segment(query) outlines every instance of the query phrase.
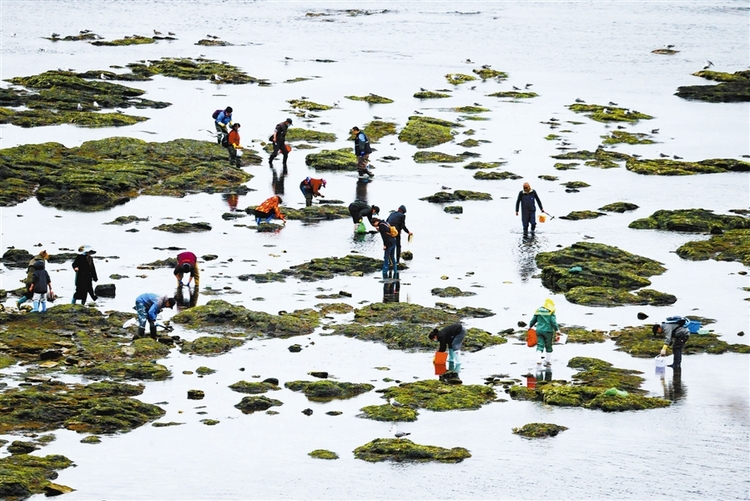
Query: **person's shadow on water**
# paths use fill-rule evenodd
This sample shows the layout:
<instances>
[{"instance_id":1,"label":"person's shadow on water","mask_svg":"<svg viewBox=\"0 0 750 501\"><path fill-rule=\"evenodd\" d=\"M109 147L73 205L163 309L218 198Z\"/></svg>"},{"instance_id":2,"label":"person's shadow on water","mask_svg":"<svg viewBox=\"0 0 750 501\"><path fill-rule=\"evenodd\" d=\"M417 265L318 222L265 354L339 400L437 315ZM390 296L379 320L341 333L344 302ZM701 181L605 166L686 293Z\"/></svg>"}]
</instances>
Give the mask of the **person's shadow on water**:
<instances>
[{"instance_id":1,"label":"person's shadow on water","mask_svg":"<svg viewBox=\"0 0 750 501\"><path fill-rule=\"evenodd\" d=\"M537 236L521 237L518 241L517 247L514 251L518 272L522 282L527 282L537 271L537 267L535 259L537 254L541 249L541 244Z\"/></svg>"}]
</instances>

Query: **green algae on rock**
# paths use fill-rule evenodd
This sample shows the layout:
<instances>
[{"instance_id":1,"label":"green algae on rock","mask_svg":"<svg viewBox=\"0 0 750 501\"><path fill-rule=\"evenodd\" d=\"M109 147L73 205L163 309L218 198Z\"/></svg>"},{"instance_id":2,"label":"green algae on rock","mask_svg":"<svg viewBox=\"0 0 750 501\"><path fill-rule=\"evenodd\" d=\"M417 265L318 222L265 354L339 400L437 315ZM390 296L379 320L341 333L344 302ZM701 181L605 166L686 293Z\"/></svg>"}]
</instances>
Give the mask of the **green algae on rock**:
<instances>
[{"instance_id":1,"label":"green algae on rock","mask_svg":"<svg viewBox=\"0 0 750 501\"><path fill-rule=\"evenodd\" d=\"M329 220L342 219L351 217L347 207L330 204L325 204L321 205L315 205L298 209L286 207L281 208L282 212L288 220L298 220L307 222ZM251 216L256 206L248 206L244 211Z\"/></svg>"},{"instance_id":2,"label":"green algae on rock","mask_svg":"<svg viewBox=\"0 0 750 501\"><path fill-rule=\"evenodd\" d=\"M459 447L449 449L435 446L428 446L416 444L407 439L376 439L354 450L355 458L371 462L391 461L400 462L426 462L457 463L472 456L467 449Z\"/></svg>"},{"instance_id":3,"label":"green algae on rock","mask_svg":"<svg viewBox=\"0 0 750 501\"><path fill-rule=\"evenodd\" d=\"M246 396L239 403L234 406L246 414L250 414L259 411L264 411L269 409L274 406L279 406L283 405L283 402L263 396Z\"/></svg>"},{"instance_id":4,"label":"green algae on rock","mask_svg":"<svg viewBox=\"0 0 750 501\"><path fill-rule=\"evenodd\" d=\"M110 41L104 40L95 40L90 42L91 45L98 46L120 46L137 45L152 44L156 42L156 38L138 35L132 36L126 36L120 39L115 39Z\"/></svg>"},{"instance_id":5,"label":"green algae on rock","mask_svg":"<svg viewBox=\"0 0 750 501\"><path fill-rule=\"evenodd\" d=\"M676 95L683 98L691 100L700 100L710 102L737 102L750 101L750 70L738 71L734 73L720 72L706 70L702 70L692 74L706 79L721 82L717 85L704 85L682 86L677 89Z\"/></svg>"},{"instance_id":6,"label":"green algae on rock","mask_svg":"<svg viewBox=\"0 0 750 501\"><path fill-rule=\"evenodd\" d=\"M676 251L677 255L684 259L699 261L704 260L713 259L717 261L739 261L746 266L750 266L750 229L738 229L736 230L729 230L720 235L712 235L709 240L695 241L688 242L679 247Z\"/></svg>"},{"instance_id":7,"label":"green algae on rock","mask_svg":"<svg viewBox=\"0 0 750 501\"><path fill-rule=\"evenodd\" d=\"M364 101L370 104L389 104L395 102L391 99L371 93L366 96L355 96L353 95L349 96L345 96L345 98L356 101Z\"/></svg>"},{"instance_id":8,"label":"green algae on rock","mask_svg":"<svg viewBox=\"0 0 750 501\"><path fill-rule=\"evenodd\" d=\"M499 171L477 171L473 176L474 179L481 180L506 180L510 179L513 180L520 179L523 177L508 171L497 172Z\"/></svg>"},{"instance_id":9,"label":"green algae on rock","mask_svg":"<svg viewBox=\"0 0 750 501\"><path fill-rule=\"evenodd\" d=\"M301 141L314 142L331 142L336 141L336 134L309 129L305 129L296 127L293 127L288 130L286 137L286 141L291 142Z\"/></svg>"},{"instance_id":10,"label":"green algae on rock","mask_svg":"<svg viewBox=\"0 0 750 501\"><path fill-rule=\"evenodd\" d=\"M451 111L462 113L466 113L471 114L489 112L491 109L479 106L474 106L470 105L468 106L464 106L451 108Z\"/></svg>"},{"instance_id":11,"label":"green algae on rock","mask_svg":"<svg viewBox=\"0 0 750 501\"><path fill-rule=\"evenodd\" d=\"M410 383L405 383L379 391L383 393L385 399L394 400L405 406L421 408L436 411L465 410L475 410L491 402L497 397L493 388L483 385L461 385L448 384L438 380L421 380Z\"/></svg>"},{"instance_id":12,"label":"green algae on rock","mask_svg":"<svg viewBox=\"0 0 750 501\"><path fill-rule=\"evenodd\" d=\"M371 142L377 142L383 137L396 134L397 132L395 123L379 120L373 120L365 125L363 131Z\"/></svg>"},{"instance_id":13,"label":"green algae on rock","mask_svg":"<svg viewBox=\"0 0 750 501\"><path fill-rule=\"evenodd\" d=\"M501 91L493 93L486 95L489 97L510 98L515 99L527 99L531 98L538 97L537 93L529 91Z\"/></svg>"},{"instance_id":14,"label":"green algae on rock","mask_svg":"<svg viewBox=\"0 0 750 501\"><path fill-rule=\"evenodd\" d=\"M456 163L464 161L463 157L435 151L416 151L413 156L413 160L417 163Z\"/></svg>"},{"instance_id":15,"label":"green algae on rock","mask_svg":"<svg viewBox=\"0 0 750 501\"><path fill-rule=\"evenodd\" d=\"M416 421L419 414L416 410L406 406L396 406L388 404L366 406L360 409L363 412L357 416L378 421L395 422L411 422Z\"/></svg>"},{"instance_id":16,"label":"green algae on rock","mask_svg":"<svg viewBox=\"0 0 750 501\"><path fill-rule=\"evenodd\" d=\"M619 107L611 106L606 106L591 104L576 103L566 106L572 111L578 113L583 113L593 120L600 122L627 122L634 123L642 120L653 119L654 117L637 111Z\"/></svg>"},{"instance_id":17,"label":"green algae on rock","mask_svg":"<svg viewBox=\"0 0 750 501\"><path fill-rule=\"evenodd\" d=\"M508 73L501 71L492 69L486 65L484 67L478 68L472 70L473 73L479 76L482 80L486 80L492 78L496 79L500 81L508 78Z\"/></svg>"},{"instance_id":18,"label":"green algae on rock","mask_svg":"<svg viewBox=\"0 0 750 501\"><path fill-rule=\"evenodd\" d=\"M89 128L112 127L118 127L132 125L147 120L146 117L126 115L119 113L100 113L84 111L54 111L38 109L15 111L8 108L0 108L0 123L9 123L19 127L26 128L66 124L70 124Z\"/></svg>"},{"instance_id":19,"label":"green algae on rock","mask_svg":"<svg viewBox=\"0 0 750 501\"><path fill-rule=\"evenodd\" d=\"M629 211L638 210L639 206L635 204L626 202L616 202L609 204L605 205L599 208L599 210L609 212L623 213Z\"/></svg>"},{"instance_id":20,"label":"green algae on rock","mask_svg":"<svg viewBox=\"0 0 750 501\"><path fill-rule=\"evenodd\" d=\"M572 303L590 306L601 306L606 307L619 306L627 304L636 305L642 305L663 306L674 304L677 300L676 296L651 289L642 289L631 293L627 290L610 287L588 286L577 286L565 292L566 300Z\"/></svg>"},{"instance_id":21,"label":"green algae on rock","mask_svg":"<svg viewBox=\"0 0 750 501\"><path fill-rule=\"evenodd\" d=\"M467 148L477 147L480 145L480 141L473 139L467 139L457 144L460 146Z\"/></svg>"},{"instance_id":22,"label":"green algae on rock","mask_svg":"<svg viewBox=\"0 0 750 501\"><path fill-rule=\"evenodd\" d=\"M180 234L185 233L190 233L210 231L212 228L210 224L205 222L191 223L182 221L177 223L158 225L152 229L156 230Z\"/></svg>"},{"instance_id":23,"label":"green algae on rock","mask_svg":"<svg viewBox=\"0 0 750 501\"><path fill-rule=\"evenodd\" d=\"M244 340L226 337L202 336L191 341L187 341L182 344L181 352L197 355L208 356L220 355L228 352L235 348L244 344Z\"/></svg>"},{"instance_id":24,"label":"green algae on rock","mask_svg":"<svg viewBox=\"0 0 750 501\"><path fill-rule=\"evenodd\" d=\"M308 455L313 458L329 460L334 460L339 459L339 455L334 452L328 450L322 449L318 449L311 451Z\"/></svg>"},{"instance_id":25,"label":"green algae on rock","mask_svg":"<svg viewBox=\"0 0 750 501\"><path fill-rule=\"evenodd\" d=\"M149 217L144 218L140 218L131 214L130 216L119 216L112 221L102 224L109 225L124 225L129 224L135 222L140 222L149 221Z\"/></svg>"},{"instance_id":26,"label":"green algae on rock","mask_svg":"<svg viewBox=\"0 0 750 501\"><path fill-rule=\"evenodd\" d=\"M450 73L445 75L445 77L450 84L455 85L459 85L467 82L476 80L477 78L473 76L464 74L456 73Z\"/></svg>"},{"instance_id":27,"label":"green algae on rock","mask_svg":"<svg viewBox=\"0 0 750 501\"><path fill-rule=\"evenodd\" d=\"M317 170L350 171L357 171L357 159L351 148L343 148L336 150L322 150L321 152L308 154L305 158L305 164Z\"/></svg>"},{"instance_id":28,"label":"green algae on rock","mask_svg":"<svg viewBox=\"0 0 750 501\"><path fill-rule=\"evenodd\" d=\"M450 286L445 288L433 288L430 294L445 298L446 297L456 297L473 296L477 294L469 291L463 291L457 287Z\"/></svg>"},{"instance_id":29,"label":"green algae on rock","mask_svg":"<svg viewBox=\"0 0 750 501\"><path fill-rule=\"evenodd\" d=\"M629 155L616 151L606 150L600 146L593 152L586 150L574 151L553 155L552 158L564 160L586 160L585 165L592 167L603 168L615 168L619 167L618 161L627 161L634 158ZM561 166L566 164L559 164ZM557 169L558 164L556 164Z\"/></svg>"},{"instance_id":30,"label":"green algae on rock","mask_svg":"<svg viewBox=\"0 0 750 501\"><path fill-rule=\"evenodd\" d=\"M419 148L428 148L453 140L453 128L462 127L459 123L452 122L440 119L419 115L409 116L407 124L398 135L399 140L413 145Z\"/></svg>"},{"instance_id":31,"label":"green algae on rock","mask_svg":"<svg viewBox=\"0 0 750 501\"><path fill-rule=\"evenodd\" d=\"M606 340L606 336L603 331L595 330L589 330L584 328L574 327L565 327L565 334L568 336L567 343L577 343L581 344L598 343L604 342Z\"/></svg>"},{"instance_id":32,"label":"green algae on rock","mask_svg":"<svg viewBox=\"0 0 750 501\"><path fill-rule=\"evenodd\" d=\"M513 428L512 432L527 438L544 438L557 436L559 432L567 430L567 427L550 423L529 423L519 428Z\"/></svg>"},{"instance_id":33,"label":"green algae on rock","mask_svg":"<svg viewBox=\"0 0 750 501\"><path fill-rule=\"evenodd\" d=\"M267 381L259 382L250 382L244 380L231 384L229 388L239 393L256 394L261 394L272 390L275 391L282 389L278 386Z\"/></svg>"},{"instance_id":34,"label":"green algae on rock","mask_svg":"<svg viewBox=\"0 0 750 501\"><path fill-rule=\"evenodd\" d=\"M66 457L61 455L33 456L35 455L19 454L0 459L0 498L9 501L23 500L37 494L44 494L51 496L72 492L74 489L51 482L51 479L56 479L58 475L56 470L61 470L72 466L73 462Z\"/></svg>"},{"instance_id":35,"label":"green algae on rock","mask_svg":"<svg viewBox=\"0 0 750 501\"><path fill-rule=\"evenodd\" d=\"M607 135L601 136L604 144L618 144L622 143L629 144L653 144L655 143L648 134L640 133L632 133L620 130L613 130Z\"/></svg>"},{"instance_id":36,"label":"green algae on rock","mask_svg":"<svg viewBox=\"0 0 750 501\"><path fill-rule=\"evenodd\" d=\"M562 185L569 189L577 189L581 188L590 187L591 186L587 183L582 181L568 181L570 182L561 183L561 186Z\"/></svg>"},{"instance_id":37,"label":"green algae on rock","mask_svg":"<svg viewBox=\"0 0 750 501\"><path fill-rule=\"evenodd\" d=\"M328 380L321 380L319 381L292 381L285 383L285 387L293 391L302 392L310 401L327 402L336 399L348 399L370 391L375 388L373 385L365 383L358 383L340 382Z\"/></svg>"},{"instance_id":38,"label":"green algae on rock","mask_svg":"<svg viewBox=\"0 0 750 501\"><path fill-rule=\"evenodd\" d=\"M488 193L478 192L467 190L456 190L452 193L444 192L438 192L430 196L421 198L419 199L434 203L450 203L458 201L475 200L492 200L492 196Z\"/></svg>"},{"instance_id":39,"label":"green algae on rock","mask_svg":"<svg viewBox=\"0 0 750 501\"><path fill-rule=\"evenodd\" d=\"M575 170L578 165L580 165L581 164L575 162L571 162L567 163L558 162L554 164L554 168L557 170Z\"/></svg>"},{"instance_id":40,"label":"green algae on rock","mask_svg":"<svg viewBox=\"0 0 750 501\"><path fill-rule=\"evenodd\" d=\"M461 206L455 205L453 206L446 206L443 208L444 212L451 214L462 214L463 212L463 207Z\"/></svg>"},{"instance_id":41,"label":"green algae on rock","mask_svg":"<svg viewBox=\"0 0 750 501\"><path fill-rule=\"evenodd\" d=\"M80 147L68 148L58 143L26 145L0 150L0 201L4 205L12 205L35 195L42 205L65 209L93 211L114 207L142 194L181 196L195 192L222 192L226 190L245 194L248 189L242 185L253 177L239 169L227 166L225 150L211 142L182 139L161 143L150 143L134 138L114 137L101 140L84 142Z\"/></svg>"},{"instance_id":42,"label":"green algae on rock","mask_svg":"<svg viewBox=\"0 0 750 501\"><path fill-rule=\"evenodd\" d=\"M426 91L418 91L412 96L419 99L431 99L448 98L452 96L447 93L442 92Z\"/></svg>"},{"instance_id":43,"label":"green algae on rock","mask_svg":"<svg viewBox=\"0 0 750 501\"><path fill-rule=\"evenodd\" d=\"M310 111L323 111L332 109L334 107L327 105L321 104L310 101L299 99L293 99L287 101L292 107L292 108Z\"/></svg>"},{"instance_id":44,"label":"green algae on rock","mask_svg":"<svg viewBox=\"0 0 750 501\"><path fill-rule=\"evenodd\" d=\"M465 169L473 170L480 169L489 169L496 168L508 162L504 161L485 162L475 161L464 166Z\"/></svg>"},{"instance_id":45,"label":"green algae on rock","mask_svg":"<svg viewBox=\"0 0 750 501\"><path fill-rule=\"evenodd\" d=\"M669 231L692 232L706 232L717 233L728 230L737 229L750 229L750 218L737 215L718 215L709 210L699 208L697 209L659 210L647 218L635 220L629 224L629 228L636 229L657 229Z\"/></svg>"},{"instance_id":46,"label":"green algae on rock","mask_svg":"<svg viewBox=\"0 0 750 501\"><path fill-rule=\"evenodd\" d=\"M605 213L596 211L585 210L583 211L572 211L565 216L560 216L560 219L577 221L575 220L594 219L606 215Z\"/></svg>"},{"instance_id":47,"label":"green algae on rock","mask_svg":"<svg viewBox=\"0 0 750 501\"><path fill-rule=\"evenodd\" d=\"M268 80L253 77L242 71L237 67L224 62L220 62L200 57L195 59L189 58L182 58L164 57L160 59L128 64L128 66L132 73L147 79L154 75L159 75L186 80L207 80L217 84L239 84L254 83L263 84Z\"/></svg>"},{"instance_id":48,"label":"green algae on rock","mask_svg":"<svg viewBox=\"0 0 750 501\"><path fill-rule=\"evenodd\" d=\"M651 358L658 355L663 345L664 335L654 335L650 324L644 326L626 327L616 331L612 331L608 334L615 342L618 350L640 358ZM717 334L706 334L704 335L691 335L683 349L683 354L687 355L700 353L719 354L728 352L743 353L750 353L750 346L742 344L731 344L721 340ZM671 347L668 347L668 352L671 352Z\"/></svg>"},{"instance_id":49,"label":"green algae on rock","mask_svg":"<svg viewBox=\"0 0 750 501\"><path fill-rule=\"evenodd\" d=\"M664 158L654 159L637 159L632 157L627 159L625 166L629 170L635 173L649 175L664 175L668 176L679 175L705 174L729 172L746 172L750 171L750 163L738 160L730 159L709 159L695 162L676 160Z\"/></svg>"}]
</instances>

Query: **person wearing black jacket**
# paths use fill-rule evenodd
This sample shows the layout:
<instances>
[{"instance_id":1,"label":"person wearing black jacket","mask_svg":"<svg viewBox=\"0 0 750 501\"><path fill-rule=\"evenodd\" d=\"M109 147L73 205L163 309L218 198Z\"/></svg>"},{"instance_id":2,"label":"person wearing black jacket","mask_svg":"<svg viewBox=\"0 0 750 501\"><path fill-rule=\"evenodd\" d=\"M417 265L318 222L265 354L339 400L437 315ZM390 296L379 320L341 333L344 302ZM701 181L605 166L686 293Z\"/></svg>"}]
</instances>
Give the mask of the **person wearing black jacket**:
<instances>
[{"instance_id":1,"label":"person wearing black jacket","mask_svg":"<svg viewBox=\"0 0 750 501\"><path fill-rule=\"evenodd\" d=\"M72 266L76 273L76 277L75 281L76 289L71 304L75 304L77 300L81 300L81 304L85 304L86 299L89 294L95 302L98 298L95 294L92 281L98 281L98 277L92 256L96 251L92 249L87 244L79 248L80 253L73 262Z\"/></svg>"},{"instance_id":2,"label":"person wearing black jacket","mask_svg":"<svg viewBox=\"0 0 750 501\"><path fill-rule=\"evenodd\" d=\"M359 225L363 218L367 217L370 224L374 226L372 217L379 214L379 207L375 205L371 206L362 200L356 200L350 204L348 208L354 224L354 231L356 232Z\"/></svg>"},{"instance_id":3,"label":"person wearing black jacket","mask_svg":"<svg viewBox=\"0 0 750 501\"><path fill-rule=\"evenodd\" d=\"M366 175L370 177L374 175L369 169L369 156L372 151L370 145L369 139L356 125L351 129L350 133L353 137L355 145L355 154L357 158L358 177L363 177Z\"/></svg>"},{"instance_id":4,"label":"person wearing black jacket","mask_svg":"<svg viewBox=\"0 0 750 501\"><path fill-rule=\"evenodd\" d=\"M531 225L531 233L534 234L536 226L536 209L535 204L538 204L541 211L544 212L543 206L541 201L535 190L531 190L529 183L523 183L523 190L519 192L515 206L516 217L519 213L519 206L521 206L523 233L524 237L528 235L528 226Z\"/></svg>"},{"instance_id":5,"label":"person wearing black jacket","mask_svg":"<svg viewBox=\"0 0 750 501\"><path fill-rule=\"evenodd\" d=\"M665 334L665 339L664 344L660 353L661 356L665 356L667 348L672 344L673 358L673 363L668 365L675 370L681 370L682 350L689 337L690 332L685 326L687 323L687 319L683 318L675 322L665 322L661 324L654 324L651 331L655 334Z\"/></svg>"},{"instance_id":6,"label":"person wearing black jacket","mask_svg":"<svg viewBox=\"0 0 750 501\"><path fill-rule=\"evenodd\" d=\"M391 227L388 223L377 218L373 218L372 221L373 226L377 229L381 236L383 241L384 256L384 260L382 268L382 276L384 280L390 278L398 279L398 268L395 256L396 238L391 235Z\"/></svg>"},{"instance_id":7,"label":"person wearing black jacket","mask_svg":"<svg viewBox=\"0 0 750 501\"><path fill-rule=\"evenodd\" d=\"M386 220L390 225L398 230L398 235L396 238L396 258L397 262L400 262L401 256L401 232L404 231L411 237L413 234L408 229L405 224L406 215L406 207L402 204L398 209L398 210L391 213Z\"/></svg>"},{"instance_id":8,"label":"person wearing black jacket","mask_svg":"<svg viewBox=\"0 0 750 501\"><path fill-rule=\"evenodd\" d=\"M283 167L286 168L287 164L287 160L289 152L285 143L285 139L288 129L292 124L292 118L287 118L286 120L276 125L274 133L270 138L273 144L273 151L269 158L269 166L273 168L273 161L281 150L283 158Z\"/></svg>"},{"instance_id":9,"label":"person wearing black jacket","mask_svg":"<svg viewBox=\"0 0 750 501\"><path fill-rule=\"evenodd\" d=\"M466 335L466 328L460 323L454 323L439 329L435 328L428 334L429 340L439 342L439 352L445 352L447 348L449 355L448 362L460 363L460 350L464 339Z\"/></svg>"}]
</instances>

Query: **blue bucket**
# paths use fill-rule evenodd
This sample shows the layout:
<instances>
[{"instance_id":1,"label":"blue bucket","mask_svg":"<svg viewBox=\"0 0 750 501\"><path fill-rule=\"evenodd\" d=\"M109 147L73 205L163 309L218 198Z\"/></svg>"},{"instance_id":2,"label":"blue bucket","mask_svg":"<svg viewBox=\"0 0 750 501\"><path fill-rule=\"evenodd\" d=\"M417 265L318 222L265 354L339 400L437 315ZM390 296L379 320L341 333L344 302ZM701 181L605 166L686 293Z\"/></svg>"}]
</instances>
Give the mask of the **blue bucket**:
<instances>
[{"instance_id":1,"label":"blue bucket","mask_svg":"<svg viewBox=\"0 0 750 501\"><path fill-rule=\"evenodd\" d=\"M700 330L701 326L700 322L694 320L690 320L687 324L686 327L689 331L689 332L694 334L699 332L698 331Z\"/></svg>"}]
</instances>

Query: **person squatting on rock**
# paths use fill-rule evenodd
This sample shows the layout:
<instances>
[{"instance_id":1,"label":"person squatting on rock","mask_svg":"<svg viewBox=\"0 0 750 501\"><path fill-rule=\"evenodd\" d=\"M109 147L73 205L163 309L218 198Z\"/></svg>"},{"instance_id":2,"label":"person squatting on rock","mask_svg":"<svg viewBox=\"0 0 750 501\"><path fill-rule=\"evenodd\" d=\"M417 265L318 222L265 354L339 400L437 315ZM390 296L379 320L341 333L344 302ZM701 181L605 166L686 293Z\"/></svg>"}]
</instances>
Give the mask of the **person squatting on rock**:
<instances>
[{"instance_id":1,"label":"person squatting on rock","mask_svg":"<svg viewBox=\"0 0 750 501\"><path fill-rule=\"evenodd\" d=\"M41 262L44 268L46 260L50 257L46 250L42 250L39 254L33 257L28 264L26 277L24 281L24 293L17 301L16 307L18 307L26 301L32 299L34 295L30 288L34 274L36 270L35 265L36 262Z\"/></svg>"},{"instance_id":2,"label":"person squatting on rock","mask_svg":"<svg viewBox=\"0 0 750 501\"><path fill-rule=\"evenodd\" d=\"M522 223L524 236L528 236L528 226L531 225L531 234L534 234L536 226L536 210L535 203L539 205L540 211L544 211L541 200L535 190L532 190L529 183L523 183L523 190L519 192L515 206L515 212L517 217L519 213L519 204L521 207Z\"/></svg>"},{"instance_id":3,"label":"person squatting on rock","mask_svg":"<svg viewBox=\"0 0 750 501\"><path fill-rule=\"evenodd\" d=\"M360 229L360 224L365 216L372 226L373 224L373 216L379 215L379 207L375 206L376 205L371 206L362 200L356 200L349 205L348 209L354 224L354 232L364 232L364 224Z\"/></svg>"},{"instance_id":4,"label":"person squatting on rock","mask_svg":"<svg viewBox=\"0 0 750 501\"><path fill-rule=\"evenodd\" d=\"M44 260L40 260L35 262L33 266L35 270L32 277L32 283L29 287L29 291L33 291L33 312L46 312L47 292L51 295L55 294L53 293L51 278L45 269Z\"/></svg>"},{"instance_id":5,"label":"person squatting on rock","mask_svg":"<svg viewBox=\"0 0 750 501\"><path fill-rule=\"evenodd\" d=\"M215 117L215 128L217 132L217 144L222 144L222 141L225 135L229 134L232 118L233 108L228 106L225 110L219 112Z\"/></svg>"},{"instance_id":6,"label":"person squatting on rock","mask_svg":"<svg viewBox=\"0 0 750 501\"><path fill-rule=\"evenodd\" d=\"M394 235L395 231L391 231L391 226L386 222L377 218L373 218L372 223L376 230L380 233L383 242L384 258L382 269L382 275L383 279L391 278L395 279L399 279L397 261L395 257L396 239Z\"/></svg>"},{"instance_id":7,"label":"person squatting on rock","mask_svg":"<svg viewBox=\"0 0 750 501\"><path fill-rule=\"evenodd\" d=\"M197 262L197 257L194 253L187 251L177 254L177 263L174 272L176 278L179 286L185 285L189 287L192 280L194 279L196 288L199 286L200 272ZM190 274L187 283L183 283L184 274Z\"/></svg>"},{"instance_id":8,"label":"person squatting on rock","mask_svg":"<svg viewBox=\"0 0 750 501\"><path fill-rule=\"evenodd\" d=\"M300 189L302 192L306 202L306 207L310 207L314 196L321 197L325 196L318 191L323 187L326 187L327 183L325 179L319 179L307 177L300 183Z\"/></svg>"},{"instance_id":9,"label":"person squatting on rock","mask_svg":"<svg viewBox=\"0 0 750 501\"><path fill-rule=\"evenodd\" d=\"M405 224L406 215L406 206L400 205L397 211L391 212L386 221L390 225L398 230L398 235L396 238L396 259L399 263L401 259L401 232L404 231L408 234L411 239L413 233L409 231Z\"/></svg>"},{"instance_id":10,"label":"person squatting on rock","mask_svg":"<svg viewBox=\"0 0 750 501\"><path fill-rule=\"evenodd\" d=\"M137 339L145 336L145 326L148 321L150 327L149 336L156 339L156 321L158 314L162 311L164 307L172 308L176 302L174 298L171 298L166 295L160 296L153 293L144 293L136 298L134 310L135 309L138 316L138 332L134 339Z\"/></svg>"},{"instance_id":11,"label":"person squatting on rock","mask_svg":"<svg viewBox=\"0 0 750 501\"><path fill-rule=\"evenodd\" d=\"M438 352L444 352L448 349L448 363L460 364L460 352L463 341L466 335L466 328L460 323L455 323L446 326L441 329L434 328L428 335L430 340L439 342Z\"/></svg>"},{"instance_id":12,"label":"person squatting on rock","mask_svg":"<svg viewBox=\"0 0 750 501\"><path fill-rule=\"evenodd\" d=\"M681 370L682 351L685 344L689 337L690 333L686 326L688 319L682 318L674 322L669 321L659 324L654 324L651 331L655 334L665 334L664 344L659 355L665 356L668 348L671 344L673 353L673 363L668 365L675 370Z\"/></svg>"},{"instance_id":13,"label":"person squatting on rock","mask_svg":"<svg viewBox=\"0 0 750 501\"><path fill-rule=\"evenodd\" d=\"M240 139L239 130L242 124L238 123L233 123L227 139L227 148L229 156L229 161L231 165L240 168L241 164L240 158L238 155L238 150L242 148L240 145Z\"/></svg>"},{"instance_id":14,"label":"person squatting on rock","mask_svg":"<svg viewBox=\"0 0 750 501\"><path fill-rule=\"evenodd\" d=\"M540 365L544 362L544 366L551 366L551 354L553 350L553 342L559 330L556 318L554 302L549 298L545 300L543 306L537 309L529 324L529 328L536 326L538 359L537 364ZM546 361L544 354L545 350L547 355Z\"/></svg>"},{"instance_id":15,"label":"person squatting on rock","mask_svg":"<svg viewBox=\"0 0 750 501\"><path fill-rule=\"evenodd\" d=\"M281 219L285 225L286 220L285 216L281 213L279 205L284 202L280 196L272 196L266 200L260 205L253 210L256 220L256 224L269 223L274 218Z\"/></svg>"},{"instance_id":16,"label":"person squatting on rock","mask_svg":"<svg viewBox=\"0 0 750 501\"><path fill-rule=\"evenodd\" d=\"M269 138L273 145L273 151L269 157L269 166L273 168L273 162L280 150L283 157L283 167L287 167L287 160L289 152L292 149L287 147L285 140L288 129L293 123L291 118L287 118L286 120L276 125L273 135Z\"/></svg>"},{"instance_id":17,"label":"person squatting on rock","mask_svg":"<svg viewBox=\"0 0 750 501\"><path fill-rule=\"evenodd\" d=\"M368 176L372 178L374 174L369 170L369 156L372 151L368 137L355 125L350 131L350 133L353 137L355 145L354 148L355 154L357 158L357 168L359 177Z\"/></svg>"},{"instance_id":18,"label":"person squatting on rock","mask_svg":"<svg viewBox=\"0 0 750 501\"><path fill-rule=\"evenodd\" d=\"M84 245L78 248L79 254L71 264L76 273L75 281L76 289L70 304L75 304L77 300L81 300L81 304L85 304L87 295L90 295L95 302L98 298L94 293L93 282L98 281L98 278L92 255L97 252L87 245Z\"/></svg>"}]
</instances>

